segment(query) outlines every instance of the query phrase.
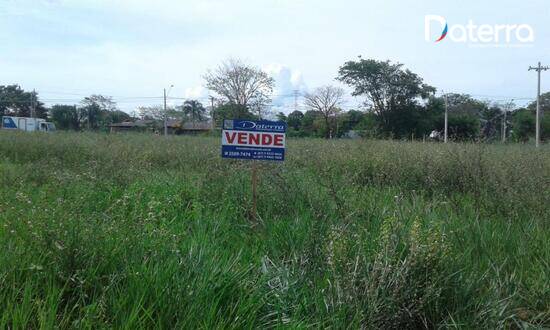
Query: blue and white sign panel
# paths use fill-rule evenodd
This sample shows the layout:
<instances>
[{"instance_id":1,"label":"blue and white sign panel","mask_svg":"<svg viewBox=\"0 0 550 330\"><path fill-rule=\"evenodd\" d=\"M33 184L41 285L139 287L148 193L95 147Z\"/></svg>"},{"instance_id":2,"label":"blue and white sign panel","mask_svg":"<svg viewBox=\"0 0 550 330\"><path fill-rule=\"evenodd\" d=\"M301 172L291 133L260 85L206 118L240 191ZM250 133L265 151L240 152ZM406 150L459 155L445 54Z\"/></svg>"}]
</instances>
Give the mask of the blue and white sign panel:
<instances>
[{"instance_id":1,"label":"blue and white sign panel","mask_svg":"<svg viewBox=\"0 0 550 330\"><path fill-rule=\"evenodd\" d=\"M17 126L15 122L12 117L3 117L2 126L2 128L9 129L17 129Z\"/></svg>"},{"instance_id":2,"label":"blue and white sign panel","mask_svg":"<svg viewBox=\"0 0 550 330\"><path fill-rule=\"evenodd\" d=\"M227 158L257 160L284 161L286 129L287 125L283 122L263 121L241 120L225 120L222 133L222 157Z\"/></svg>"}]
</instances>

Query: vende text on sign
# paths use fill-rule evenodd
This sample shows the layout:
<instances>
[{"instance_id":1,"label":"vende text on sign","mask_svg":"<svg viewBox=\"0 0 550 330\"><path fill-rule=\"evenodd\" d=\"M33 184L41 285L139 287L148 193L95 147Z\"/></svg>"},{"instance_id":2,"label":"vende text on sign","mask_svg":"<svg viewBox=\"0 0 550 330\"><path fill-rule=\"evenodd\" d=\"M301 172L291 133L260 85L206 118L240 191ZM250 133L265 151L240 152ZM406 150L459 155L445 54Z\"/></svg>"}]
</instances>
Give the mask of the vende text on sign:
<instances>
[{"instance_id":1,"label":"vende text on sign","mask_svg":"<svg viewBox=\"0 0 550 330\"><path fill-rule=\"evenodd\" d=\"M286 123L282 122L242 120L225 120L222 133L222 157L227 158L261 160L283 161L285 152L285 141Z\"/></svg>"}]
</instances>

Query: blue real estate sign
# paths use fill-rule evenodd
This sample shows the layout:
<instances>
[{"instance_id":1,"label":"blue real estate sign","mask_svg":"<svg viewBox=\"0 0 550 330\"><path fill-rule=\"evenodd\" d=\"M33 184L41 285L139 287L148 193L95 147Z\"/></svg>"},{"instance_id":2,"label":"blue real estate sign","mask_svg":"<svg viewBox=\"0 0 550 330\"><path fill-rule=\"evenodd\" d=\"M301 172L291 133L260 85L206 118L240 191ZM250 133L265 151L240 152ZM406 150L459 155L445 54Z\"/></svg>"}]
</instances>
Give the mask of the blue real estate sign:
<instances>
[{"instance_id":1,"label":"blue real estate sign","mask_svg":"<svg viewBox=\"0 0 550 330\"><path fill-rule=\"evenodd\" d=\"M222 157L227 158L240 159L259 160L284 161L285 150L286 122L240 120L235 120L225 120L222 133Z\"/></svg>"}]
</instances>

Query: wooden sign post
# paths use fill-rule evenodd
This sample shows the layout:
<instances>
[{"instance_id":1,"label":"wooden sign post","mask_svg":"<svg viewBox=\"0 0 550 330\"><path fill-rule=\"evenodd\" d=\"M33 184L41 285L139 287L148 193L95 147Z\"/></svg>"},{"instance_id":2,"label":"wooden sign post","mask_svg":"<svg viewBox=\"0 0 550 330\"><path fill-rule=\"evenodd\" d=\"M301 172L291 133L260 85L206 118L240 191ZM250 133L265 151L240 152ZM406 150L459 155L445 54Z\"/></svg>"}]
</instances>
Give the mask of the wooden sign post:
<instances>
[{"instance_id":1,"label":"wooden sign post","mask_svg":"<svg viewBox=\"0 0 550 330\"><path fill-rule=\"evenodd\" d=\"M256 223L257 217L257 166L256 161L253 160L252 163L251 173L252 193L252 218Z\"/></svg>"},{"instance_id":2,"label":"wooden sign post","mask_svg":"<svg viewBox=\"0 0 550 330\"><path fill-rule=\"evenodd\" d=\"M251 169L252 199L252 218L255 222L257 218L257 183L258 179L257 168L257 161L261 160L276 161L284 161L285 149L286 128L287 126L285 122L262 121L240 120L224 120L222 135L222 158L227 158L252 160Z\"/></svg>"}]
</instances>

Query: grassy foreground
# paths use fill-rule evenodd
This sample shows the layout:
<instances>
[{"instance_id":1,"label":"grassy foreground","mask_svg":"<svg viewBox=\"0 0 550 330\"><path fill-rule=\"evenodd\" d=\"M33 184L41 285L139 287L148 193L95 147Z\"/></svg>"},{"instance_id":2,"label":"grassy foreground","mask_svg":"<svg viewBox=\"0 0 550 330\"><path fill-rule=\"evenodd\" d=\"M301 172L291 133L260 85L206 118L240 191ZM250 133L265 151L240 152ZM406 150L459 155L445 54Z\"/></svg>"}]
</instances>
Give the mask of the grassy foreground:
<instances>
[{"instance_id":1,"label":"grassy foreground","mask_svg":"<svg viewBox=\"0 0 550 330\"><path fill-rule=\"evenodd\" d=\"M229 328L304 327L367 328L485 328L550 327L550 148L536 150L530 146L449 145L377 141L290 140L285 164L260 163L258 221L250 220L250 162L221 160L218 139L195 137L156 137L145 135L104 135L71 133L31 134L0 132L0 328Z\"/></svg>"}]
</instances>

